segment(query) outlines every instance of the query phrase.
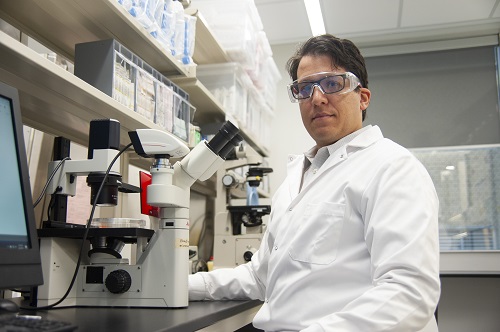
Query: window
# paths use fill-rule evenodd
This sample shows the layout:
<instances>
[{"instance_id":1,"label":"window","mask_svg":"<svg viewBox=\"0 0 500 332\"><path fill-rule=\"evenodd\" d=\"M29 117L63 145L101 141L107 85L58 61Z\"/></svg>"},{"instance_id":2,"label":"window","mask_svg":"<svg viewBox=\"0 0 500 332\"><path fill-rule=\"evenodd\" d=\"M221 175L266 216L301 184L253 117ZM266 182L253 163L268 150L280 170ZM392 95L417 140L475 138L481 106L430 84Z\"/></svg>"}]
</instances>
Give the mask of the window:
<instances>
[{"instance_id":1,"label":"window","mask_svg":"<svg viewBox=\"0 0 500 332\"><path fill-rule=\"evenodd\" d=\"M477 146L464 146L440 148L433 148L411 149L414 154L426 167L435 185L440 202L439 217L441 251L470 250L498 250L500 241L500 145L479 145Z\"/></svg>"}]
</instances>

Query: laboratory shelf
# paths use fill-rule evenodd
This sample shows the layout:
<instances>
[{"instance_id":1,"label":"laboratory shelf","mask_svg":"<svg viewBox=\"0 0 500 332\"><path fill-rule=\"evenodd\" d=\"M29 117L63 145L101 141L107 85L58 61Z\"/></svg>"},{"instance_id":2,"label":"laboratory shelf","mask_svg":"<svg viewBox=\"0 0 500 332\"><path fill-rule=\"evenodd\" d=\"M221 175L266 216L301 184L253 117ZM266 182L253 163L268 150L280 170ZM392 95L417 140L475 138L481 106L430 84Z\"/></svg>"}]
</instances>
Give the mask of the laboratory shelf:
<instances>
[{"instance_id":1,"label":"laboratory shelf","mask_svg":"<svg viewBox=\"0 0 500 332\"><path fill-rule=\"evenodd\" d=\"M161 128L149 120L122 105L111 97L90 85L74 75L48 60L26 46L0 31L0 77L2 81L15 87L19 90L23 123L36 129L58 136L62 136L85 146L88 144L88 134L89 122L94 119L111 118L119 121L122 129L121 136L121 144L125 145L130 142L127 132L140 128Z\"/></svg>"},{"instance_id":2,"label":"laboratory shelf","mask_svg":"<svg viewBox=\"0 0 500 332\"><path fill-rule=\"evenodd\" d=\"M73 60L75 51L75 44L112 38L117 40L154 68L166 76L172 75L195 76L195 67L187 67L178 61L168 52L115 0L15 0L0 0L0 17L54 51Z\"/></svg>"},{"instance_id":3,"label":"laboratory shelf","mask_svg":"<svg viewBox=\"0 0 500 332\"><path fill-rule=\"evenodd\" d=\"M86 146L88 141L89 122L94 119L111 118L118 120L121 125L120 137L122 147L130 143L128 131L143 128L161 129L158 125L122 105L109 96L53 63L6 34L0 31L0 80L18 89L20 97L21 108L24 124L47 133L57 136L62 136L76 143ZM216 196L210 181L204 183L197 181L191 189L202 194ZM152 160L141 158L131 152L128 154L136 156L130 158L130 163L144 169L149 169Z\"/></svg>"}]
</instances>

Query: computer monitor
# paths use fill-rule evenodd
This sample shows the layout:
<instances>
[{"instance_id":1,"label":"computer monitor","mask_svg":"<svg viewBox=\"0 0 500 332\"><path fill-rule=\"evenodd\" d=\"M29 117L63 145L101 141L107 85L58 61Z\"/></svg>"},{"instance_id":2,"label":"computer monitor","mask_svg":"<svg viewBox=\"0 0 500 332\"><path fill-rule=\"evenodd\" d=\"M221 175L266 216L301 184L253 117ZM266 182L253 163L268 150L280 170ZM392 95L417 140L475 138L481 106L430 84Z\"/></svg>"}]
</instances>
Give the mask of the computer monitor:
<instances>
[{"instance_id":1,"label":"computer monitor","mask_svg":"<svg viewBox=\"0 0 500 332\"><path fill-rule=\"evenodd\" d=\"M0 215L0 289L9 289L21 287L36 286L43 283L42 270L31 191L24 139L19 97L17 89L0 82Z\"/></svg>"}]
</instances>

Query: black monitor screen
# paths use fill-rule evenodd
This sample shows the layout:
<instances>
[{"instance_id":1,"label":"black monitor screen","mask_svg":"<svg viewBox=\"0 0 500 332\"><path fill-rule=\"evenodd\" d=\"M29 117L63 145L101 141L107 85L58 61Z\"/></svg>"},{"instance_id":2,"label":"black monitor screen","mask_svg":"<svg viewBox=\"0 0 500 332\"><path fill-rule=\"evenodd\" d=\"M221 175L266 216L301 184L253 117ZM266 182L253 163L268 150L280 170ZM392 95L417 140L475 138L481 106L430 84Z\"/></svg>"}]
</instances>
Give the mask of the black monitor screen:
<instances>
[{"instance_id":1,"label":"black monitor screen","mask_svg":"<svg viewBox=\"0 0 500 332\"><path fill-rule=\"evenodd\" d=\"M0 176L1 180L0 193L0 210L3 216L0 219L0 248L18 249L23 250L30 247L28 232L28 227L25 221L26 217L24 209L24 202L21 183L22 182L16 148L16 139L14 131L11 100L3 96L0 96L0 131L2 134L2 141L0 145L0 156L6 161L10 161L0 163Z\"/></svg>"},{"instance_id":2,"label":"black monitor screen","mask_svg":"<svg viewBox=\"0 0 500 332\"><path fill-rule=\"evenodd\" d=\"M42 283L42 273L39 249L36 233L36 228L29 175L23 136L23 128L18 93L17 89L0 82L0 214L0 289L38 285Z\"/></svg>"}]
</instances>

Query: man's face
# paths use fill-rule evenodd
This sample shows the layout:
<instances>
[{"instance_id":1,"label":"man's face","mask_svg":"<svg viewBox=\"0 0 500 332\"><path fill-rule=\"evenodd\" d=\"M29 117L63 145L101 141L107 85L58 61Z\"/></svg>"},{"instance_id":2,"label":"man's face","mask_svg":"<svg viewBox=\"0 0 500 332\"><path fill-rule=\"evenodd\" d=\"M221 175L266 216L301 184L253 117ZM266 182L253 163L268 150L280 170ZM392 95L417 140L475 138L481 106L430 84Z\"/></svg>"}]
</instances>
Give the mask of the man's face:
<instances>
[{"instance_id":1,"label":"man's face","mask_svg":"<svg viewBox=\"0 0 500 332\"><path fill-rule=\"evenodd\" d=\"M299 104L302 120L306 129L310 135L316 142L318 148L332 144L347 135L361 128L362 128L362 111L368 107L370 99L370 90L361 87L360 91L353 91L343 94L323 94L319 88L315 87L313 92L310 98L302 100ZM299 81L304 77L313 74L321 72L333 72L341 74L347 71L342 68L333 68L332 61L329 56L304 56L301 60L297 72L297 77Z\"/></svg>"}]
</instances>

